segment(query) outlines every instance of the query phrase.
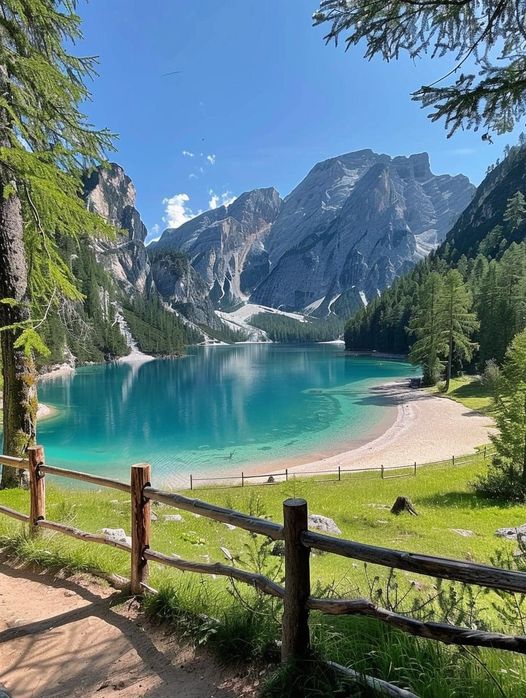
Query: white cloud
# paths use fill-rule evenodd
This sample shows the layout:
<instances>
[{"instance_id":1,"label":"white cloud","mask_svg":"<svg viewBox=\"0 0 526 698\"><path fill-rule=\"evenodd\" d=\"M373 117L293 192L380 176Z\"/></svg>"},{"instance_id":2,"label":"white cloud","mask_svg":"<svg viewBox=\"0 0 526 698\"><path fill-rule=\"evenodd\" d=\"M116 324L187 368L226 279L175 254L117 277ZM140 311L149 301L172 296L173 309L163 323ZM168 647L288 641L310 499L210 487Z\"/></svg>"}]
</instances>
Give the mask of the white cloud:
<instances>
[{"instance_id":1,"label":"white cloud","mask_svg":"<svg viewBox=\"0 0 526 698\"><path fill-rule=\"evenodd\" d=\"M201 213L200 211L195 213L191 209L187 204L191 200L187 193L180 193L168 198L164 198L162 202L165 206L165 215L162 220L171 228L177 228Z\"/></svg>"},{"instance_id":2,"label":"white cloud","mask_svg":"<svg viewBox=\"0 0 526 698\"><path fill-rule=\"evenodd\" d=\"M183 156L192 158L196 156L195 155L193 152L186 150L182 150L182 154Z\"/></svg>"},{"instance_id":3,"label":"white cloud","mask_svg":"<svg viewBox=\"0 0 526 698\"><path fill-rule=\"evenodd\" d=\"M216 159L216 155L214 154L210 154L206 156L207 161L212 165L215 165Z\"/></svg>"},{"instance_id":4,"label":"white cloud","mask_svg":"<svg viewBox=\"0 0 526 698\"><path fill-rule=\"evenodd\" d=\"M198 179L198 177L195 173L191 173L190 175L189 173L188 179L192 180L193 179Z\"/></svg>"},{"instance_id":5,"label":"white cloud","mask_svg":"<svg viewBox=\"0 0 526 698\"><path fill-rule=\"evenodd\" d=\"M230 191L226 191L221 194L217 194L210 188L209 193L210 198L208 204L210 209L215 209L222 205L229 206L236 198Z\"/></svg>"}]
</instances>

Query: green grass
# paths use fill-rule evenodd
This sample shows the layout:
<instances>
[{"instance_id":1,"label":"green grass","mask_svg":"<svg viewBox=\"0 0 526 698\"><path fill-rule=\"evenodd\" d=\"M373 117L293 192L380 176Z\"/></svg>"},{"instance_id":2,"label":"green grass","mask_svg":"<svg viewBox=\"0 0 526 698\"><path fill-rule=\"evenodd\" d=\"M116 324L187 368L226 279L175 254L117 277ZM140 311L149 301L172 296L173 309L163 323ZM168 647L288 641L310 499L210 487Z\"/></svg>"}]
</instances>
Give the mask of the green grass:
<instances>
[{"instance_id":1,"label":"green grass","mask_svg":"<svg viewBox=\"0 0 526 698\"><path fill-rule=\"evenodd\" d=\"M485 468L482 455L470 457L466 464L453 466L448 462L419 468L417 477L411 476L409 467L405 477L381 480L377 474L349 474L339 483L306 479L271 485L207 489L192 493L202 499L249 513L263 514L276 521L282 521L282 501L289 497L304 497L308 502L310 512L329 516L335 520L345 538L399 549L484 562L488 561L499 541L494 534L496 528L524 524L526 513L522 505L506 505L482 499L470 490L469 483ZM221 547L225 547L234 555L246 557L244 546L251 541L250 534L239 529L230 530L224 525L182 510L183 522L165 522L163 516L175 513L170 507L161 506L152 508L158 519L152 523L152 547L164 553L175 553L186 559L224 560ZM123 528L129 532L130 504L126 494L110 491L72 490L55 487L48 476L47 495L47 518L69 524L85 530L96 531L104 527ZM122 574L127 574L128 555L107 546L90 545L46 531L35 545L60 550L64 557L73 552L89 558L91 564ZM349 561L332 555L314 555L312 562L313 579L325 584L338 580L356 580L360 574ZM28 492L21 490L0 491L0 502L23 512L28 512ZM420 516L415 517L403 514L397 517L390 514L389 509L398 495L409 496ZM0 535L13 535L21 524L0 516ZM454 533L453 528L471 530L474 535L466 538ZM159 574L154 566L153 580Z\"/></svg>"},{"instance_id":2,"label":"green grass","mask_svg":"<svg viewBox=\"0 0 526 698\"><path fill-rule=\"evenodd\" d=\"M282 501L288 497L304 497L308 502L310 512L331 516L341 529L343 537L377 545L480 562L489 562L498 547L511 554L515 546L495 537L495 528L524 524L526 517L524 506L487 501L470 490L469 483L486 467L481 453L454 467L450 462L421 467L416 477L411 476L381 480L377 474L348 474L341 482L302 480L270 485L206 489L191 494L210 502L282 521ZM438 696L503 696L495 681L504 687L506 696L518 697L526 694L524 660L506 652L476 652L475 660L467 651L409 637L367 619L351 618L332 619L312 613L312 631L319 652L326 657L413 688L418 695L434 698ZM245 656L259 659L276 654L273 642L279 631L279 604L239 584L234 589L226 580L180 573L151 564L150 584L162 593L147 600L146 607L151 616L170 623L193 641L210 643L222 658ZM164 522L163 517L175 510L156 505L157 520L152 522L152 549L177 554L186 559L224 561L223 546L243 565L252 569L257 550L254 537L239 529L229 530L225 525L182 511L183 522ZM0 515L0 537L20 558L31 560L49 568L96 568L128 576L129 555L109 547L88 544L45 531L38 540L30 540L22 535L23 526ZM120 527L129 532L130 506L127 495L113 491L73 490L60 488L47 479L47 518L95 532L104 527ZM381 587L388 571L333 555L311 555L312 587L316 594L329 589L340 596L366 594L376 574ZM28 512L28 492L20 490L0 491L0 503ZM389 510L397 495L409 496L420 516L392 515ZM433 579L399 572L400 589L418 579L418 594L433 594ZM461 537L453 528L473 531L472 537ZM264 564L280 565L282 558L270 557ZM484 613L493 630L496 617ZM268 695L278 695L270 685ZM307 695L322 695L313 691Z\"/></svg>"},{"instance_id":3,"label":"green grass","mask_svg":"<svg viewBox=\"0 0 526 698\"><path fill-rule=\"evenodd\" d=\"M470 409L487 414L491 414L493 400L490 392L487 387L483 384L478 376L465 376L451 379L449 390L447 394L440 391L440 386L430 389L433 393L443 395L452 399Z\"/></svg>"}]
</instances>

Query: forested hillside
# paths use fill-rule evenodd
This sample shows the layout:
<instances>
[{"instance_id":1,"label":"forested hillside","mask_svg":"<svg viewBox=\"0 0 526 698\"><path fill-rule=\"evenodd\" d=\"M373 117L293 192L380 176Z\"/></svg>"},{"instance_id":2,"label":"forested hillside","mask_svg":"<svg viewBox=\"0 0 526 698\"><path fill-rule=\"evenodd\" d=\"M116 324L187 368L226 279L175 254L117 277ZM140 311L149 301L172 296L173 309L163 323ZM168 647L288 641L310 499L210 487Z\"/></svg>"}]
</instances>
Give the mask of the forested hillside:
<instances>
[{"instance_id":1,"label":"forested hillside","mask_svg":"<svg viewBox=\"0 0 526 698\"><path fill-rule=\"evenodd\" d=\"M267 313L261 312L252 317L249 322L252 326L264 330L271 341L284 343L319 342L330 341L341 337L344 327L343 321L338 317L333 315L327 318L301 321L281 314Z\"/></svg>"},{"instance_id":2,"label":"forested hillside","mask_svg":"<svg viewBox=\"0 0 526 698\"><path fill-rule=\"evenodd\" d=\"M125 293L108 272L97 260L94 248L85 238L77 241L63 239L60 246L62 257L70 267L83 297L82 301L62 301L58 307L51 310L42 327L42 336L50 354L37 356L39 365L43 367L67 361L81 363L109 360L129 354L129 346L122 332L119 317L123 318L140 350L146 353L161 355L174 355L183 353L186 345L200 340L201 336L173 313L163 307L156 293L145 290L143 294L131 296Z\"/></svg>"},{"instance_id":3,"label":"forested hillside","mask_svg":"<svg viewBox=\"0 0 526 698\"><path fill-rule=\"evenodd\" d=\"M521 144L510 149L504 161L491 169L478 189L474 199L455 225L440 248L394 284L348 322L345 331L346 349L400 353L408 353L415 340L415 334L409 330L410 319L414 310L422 301L424 283L432 271L436 271L443 275L451 268L457 269L466 285L479 326L472 339L476 345L472 362L481 369L491 357L501 362L508 344L515 334L526 326L526 242L526 203L524 197L526 190L526 147L522 139Z\"/></svg>"}]
</instances>

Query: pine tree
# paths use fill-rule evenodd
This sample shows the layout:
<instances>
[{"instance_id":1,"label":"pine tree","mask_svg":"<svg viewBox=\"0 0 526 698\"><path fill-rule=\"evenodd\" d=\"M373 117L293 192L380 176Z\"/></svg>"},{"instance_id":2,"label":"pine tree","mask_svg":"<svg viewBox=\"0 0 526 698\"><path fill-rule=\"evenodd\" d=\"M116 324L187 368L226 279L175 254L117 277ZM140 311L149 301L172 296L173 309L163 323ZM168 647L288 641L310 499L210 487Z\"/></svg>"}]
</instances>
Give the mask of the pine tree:
<instances>
[{"instance_id":1,"label":"pine tree","mask_svg":"<svg viewBox=\"0 0 526 698\"><path fill-rule=\"evenodd\" d=\"M102 162L104 150L111 146L111 136L106 130L97 131L88 124L78 106L90 96L84 81L94 74L94 59L74 57L65 49L80 37L80 19L75 13L76 0L2 0L0 30L0 208L0 330L4 384L3 452L19 456L35 440L37 400L33 351L46 351L39 332L51 310L62 298L81 299L68 267L59 254L55 237L57 232L74 236L84 233L110 234L111 230L98 216L88 213L80 197L83 171L88 166ZM3 468L2 486L14 486L18 481L11 468Z\"/></svg>"},{"instance_id":2,"label":"pine tree","mask_svg":"<svg viewBox=\"0 0 526 698\"><path fill-rule=\"evenodd\" d=\"M507 222L511 231L517 229L523 221L526 214L526 200L522 192L518 191L508 199L503 218L505 222Z\"/></svg>"},{"instance_id":3,"label":"pine tree","mask_svg":"<svg viewBox=\"0 0 526 698\"><path fill-rule=\"evenodd\" d=\"M433 107L432 121L443 119L450 135L460 128L485 129L481 138L491 141L490 132L502 133L510 131L526 112L526 60L524 42L526 31L526 0L444 0L437 2L430 0L392 0L388 2L360 2L356 0L321 0L319 10L313 17L315 24L327 23L330 29L324 39L337 41L343 35L346 47L365 46L365 58L370 59L377 56L387 61L397 59L404 52L413 60L429 53L432 57L449 55L457 64L442 78L423 86L413 94L413 99L420 101L424 107Z\"/></svg>"},{"instance_id":4,"label":"pine tree","mask_svg":"<svg viewBox=\"0 0 526 698\"><path fill-rule=\"evenodd\" d=\"M495 419L499 434L491 437L496 449L496 454L488 470L488 474L477 482L476 487L485 494L496 497L523 501L526 496L526 330L516 336L509 347L497 385L495 400Z\"/></svg>"},{"instance_id":5,"label":"pine tree","mask_svg":"<svg viewBox=\"0 0 526 698\"><path fill-rule=\"evenodd\" d=\"M470 340L479 323L472 311L472 299L459 271L455 269L448 272L445 277L439 302L438 322L442 340L441 346L447 344L447 353L445 393L449 390L452 371L453 352L460 358L471 359L476 345Z\"/></svg>"},{"instance_id":6,"label":"pine tree","mask_svg":"<svg viewBox=\"0 0 526 698\"><path fill-rule=\"evenodd\" d=\"M444 333L441 324L440 303L443 292L444 283L440 274L436 272L431 272L421 287L416 305L411 317L409 327L410 331L416 338L409 354L410 362L422 365L424 385L434 385L439 379L443 365L440 357L445 351L446 347Z\"/></svg>"}]
</instances>

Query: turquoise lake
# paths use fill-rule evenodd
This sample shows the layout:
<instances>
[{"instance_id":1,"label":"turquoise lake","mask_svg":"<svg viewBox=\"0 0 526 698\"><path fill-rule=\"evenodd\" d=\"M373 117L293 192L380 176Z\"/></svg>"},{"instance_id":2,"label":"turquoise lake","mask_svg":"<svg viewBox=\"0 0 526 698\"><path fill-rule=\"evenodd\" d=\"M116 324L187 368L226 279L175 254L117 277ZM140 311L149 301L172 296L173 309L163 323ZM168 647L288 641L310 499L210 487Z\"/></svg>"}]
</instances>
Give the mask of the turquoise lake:
<instances>
[{"instance_id":1,"label":"turquoise lake","mask_svg":"<svg viewBox=\"0 0 526 698\"><path fill-rule=\"evenodd\" d=\"M252 464L267 464L273 468L288 459L317 457L364 440L391 416L394 408L369 390L376 385L415 374L415 369L405 362L346 356L340 345L295 346L272 344L248 344L231 346L192 347L184 358L157 360L141 364L116 363L83 367L71 375L43 381L39 389L39 400L58 408L59 416L39 424L38 441L45 446L47 463L127 479L131 463L151 462L154 481L183 486L188 484L190 472L196 476L223 471L240 471Z\"/></svg>"}]
</instances>

